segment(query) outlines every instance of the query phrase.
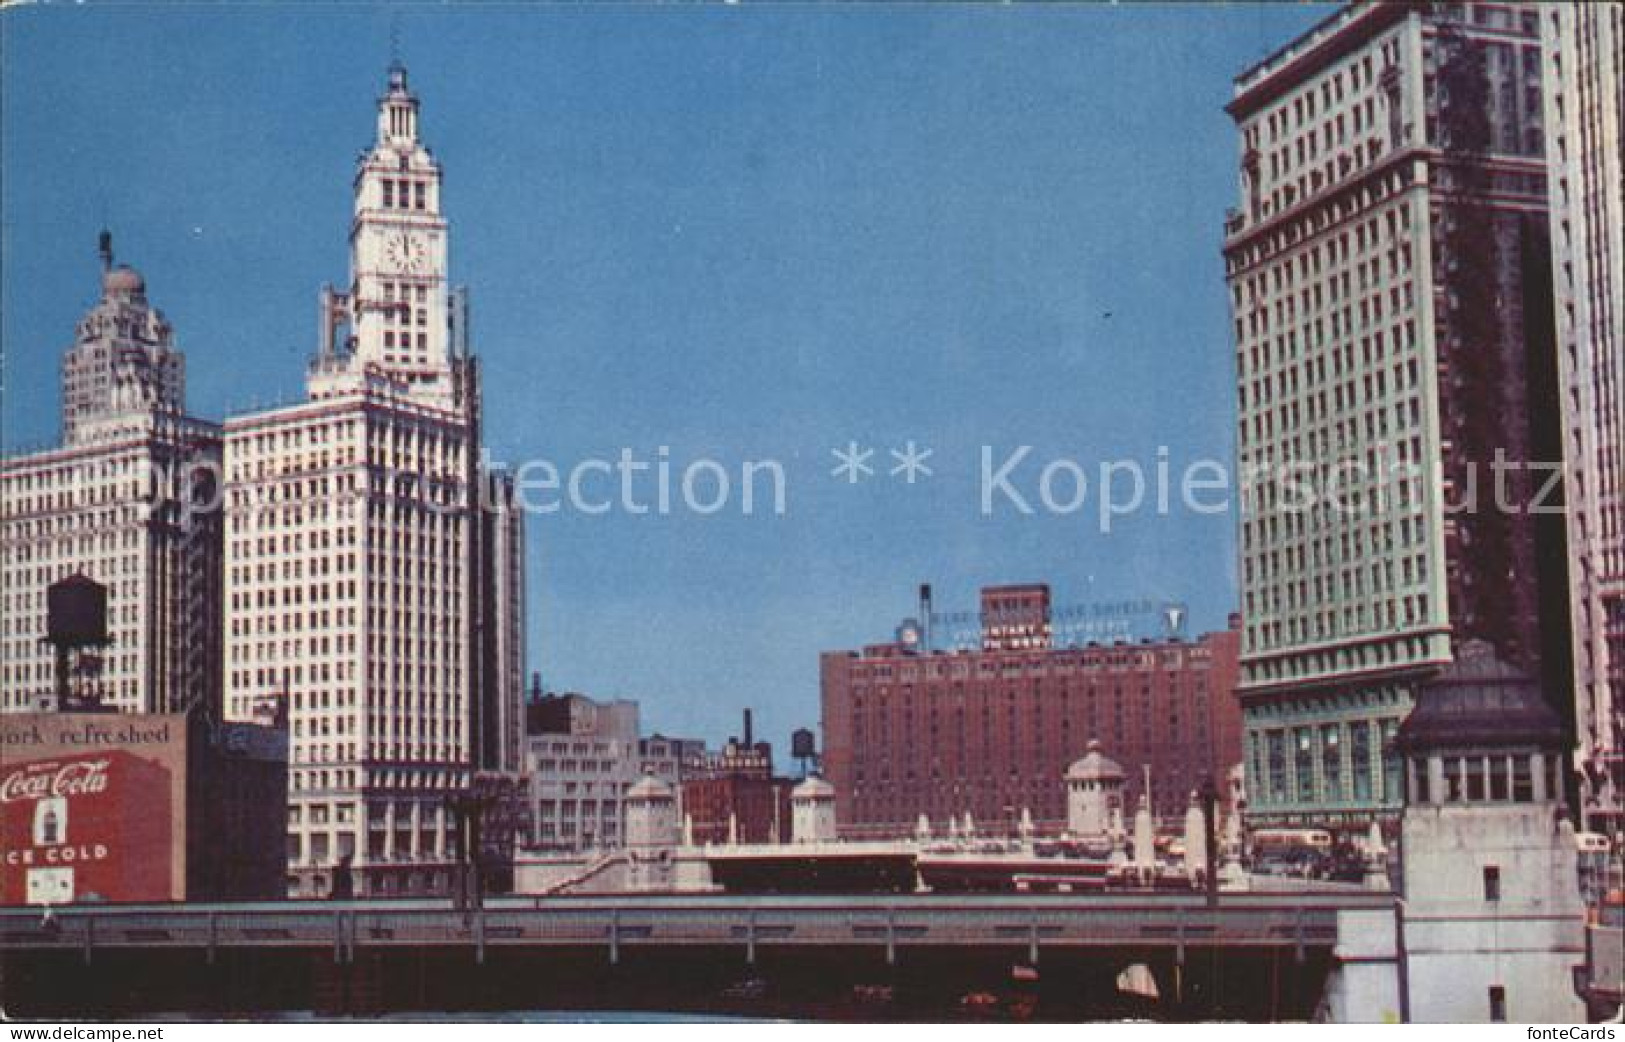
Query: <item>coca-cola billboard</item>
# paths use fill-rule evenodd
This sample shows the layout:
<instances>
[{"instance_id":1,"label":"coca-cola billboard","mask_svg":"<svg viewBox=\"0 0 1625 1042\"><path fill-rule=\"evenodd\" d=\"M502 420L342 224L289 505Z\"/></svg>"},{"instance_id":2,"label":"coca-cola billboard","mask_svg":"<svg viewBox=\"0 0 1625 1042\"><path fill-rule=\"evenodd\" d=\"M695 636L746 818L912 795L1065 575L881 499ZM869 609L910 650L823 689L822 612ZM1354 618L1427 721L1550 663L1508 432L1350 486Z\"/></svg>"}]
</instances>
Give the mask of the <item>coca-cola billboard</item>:
<instances>
[{"instance_id":1,"label":"coca-cola billboard","mask_svg":"<svg viewBox=\"0 0 1625 1042\"><path fill-rule=\"evenodd\" d=\"M184 785L186 729L181 717L66 714L29 714L0 718L0 900L3 905L178 900L184 896Z\"/></svg>"},{"instance_id":2,"label":"coca-cola billboard","mask_svg":"<svg viewBox=\"0 0 1625 1042\"><path fill-rule=\"evenodd\" d=\"M6 774L0 784L0 802L8 803L19 800L94 794L106 791L108 784L108 757L90 760L81 760L62 764L42 763L30 764Z\"/></svg>"}]
</instances>

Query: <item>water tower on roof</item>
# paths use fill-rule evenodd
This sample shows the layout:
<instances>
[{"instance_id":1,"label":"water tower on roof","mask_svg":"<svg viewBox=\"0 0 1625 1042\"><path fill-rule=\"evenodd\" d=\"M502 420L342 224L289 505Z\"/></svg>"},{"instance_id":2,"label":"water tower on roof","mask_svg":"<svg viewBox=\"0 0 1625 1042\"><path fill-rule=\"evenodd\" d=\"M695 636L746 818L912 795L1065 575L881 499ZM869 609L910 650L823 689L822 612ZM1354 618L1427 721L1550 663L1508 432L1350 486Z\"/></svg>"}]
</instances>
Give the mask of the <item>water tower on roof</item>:
<instances>
[{"instance_id":1,"label":"water tower on roof","mask_svg":"<svg viewBox=\"0 0 1625 1042\"><path fill-rule=\"evenodd\" d=\"M100 659L87 653L110 644L107 623L107 587L82 574L74 574L49 585L46 590L47 612L47 633L43 640L55 651L55 703L58 711L95 709L100 703L99 677Z\"/></svg>"}]
</instances>

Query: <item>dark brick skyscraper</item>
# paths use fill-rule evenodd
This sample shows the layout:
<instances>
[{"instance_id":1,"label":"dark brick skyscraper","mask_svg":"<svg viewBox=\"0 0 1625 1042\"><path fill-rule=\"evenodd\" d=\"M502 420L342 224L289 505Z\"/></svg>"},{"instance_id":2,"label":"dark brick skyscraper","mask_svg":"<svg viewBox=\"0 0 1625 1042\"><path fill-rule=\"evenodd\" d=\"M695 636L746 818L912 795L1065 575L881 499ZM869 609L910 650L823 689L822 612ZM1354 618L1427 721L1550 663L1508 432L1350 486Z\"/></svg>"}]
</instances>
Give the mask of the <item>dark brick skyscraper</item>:
<instances>
[{"instance_id":1,"label":"dark brick skyscraper","mask_svg":"<svg viewBox=\"0 0 1625 1042\"><path fill-rule=\"evenodd\" d=\"M939 831L949 815L972 814L980 831L1005 831L1027 808L1041 829L1059 830L1065 823L1064 771L1096 737L1127 772L1129 806L1137 805L1145 764L1151 767L1155 813L1160 817L1184 814L1190 792L1211 776L1219 785L1222 774L1241 761L1240 714L1235 695L1240 625L1190 642L1166 641L1055 649L1048 634L1048 589L1035 586L994 588L983 593L983 650L928 653L896 643L822 655L821 676L826 775L836 788L838 825L847 837L910 832L923 812Z\"/></svg>"}]
</instances>

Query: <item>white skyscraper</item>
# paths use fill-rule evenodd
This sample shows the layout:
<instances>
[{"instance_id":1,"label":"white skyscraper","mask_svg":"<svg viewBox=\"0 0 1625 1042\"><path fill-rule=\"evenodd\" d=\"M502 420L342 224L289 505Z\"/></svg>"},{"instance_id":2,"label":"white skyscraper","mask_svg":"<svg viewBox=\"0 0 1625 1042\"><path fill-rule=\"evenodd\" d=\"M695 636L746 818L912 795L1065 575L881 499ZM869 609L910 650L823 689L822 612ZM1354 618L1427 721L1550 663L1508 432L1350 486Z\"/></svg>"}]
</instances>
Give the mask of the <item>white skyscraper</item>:
<instances>
[{"instance_id":1,"label":"white skyscraper","mask_svg":"<svg viewBox=\"0 0 1625 1042\"><path fill-rule=\"evenodd\" d=\"M101 234L101 299L80 321L62 367L62 445L0 461L0 710L23 711L53 705L56 686L53 650L45 644L47 586L71 575L84 575L107 588L109 645L78 655L72 663L75 690L125 712L173 712L219 697L220 514L215 481L222 447L219 427L184 415L184 361L165 316L147 301L145 279L131 267L113 264L111 237Z\"/></svg>"},{"instance_id":2,"label":"white skyscraper","mask_svg":"<svg viewBox=\"0 0 1625 1042\"><path fill-rule=\"evenodd\" d=\"M248 719L266 700L285 700L291 727L288 839L290 892L322 895L333 885L335 868L350 865L357 893L438 893L452 885L459 841L451 802L470 790L476 770L517 770L522 667L519 634L522 526L505 482L481 471L478 370L466 344L466 295L447 286L448 224L441 212L440 166L418 138L418 103L397 63L379 105L377 136L355 176L349 288L322 291L319 350L310 370L306 402L230 419L226 425L226 709L231 718Z\"/></svg>"}]
</instances>

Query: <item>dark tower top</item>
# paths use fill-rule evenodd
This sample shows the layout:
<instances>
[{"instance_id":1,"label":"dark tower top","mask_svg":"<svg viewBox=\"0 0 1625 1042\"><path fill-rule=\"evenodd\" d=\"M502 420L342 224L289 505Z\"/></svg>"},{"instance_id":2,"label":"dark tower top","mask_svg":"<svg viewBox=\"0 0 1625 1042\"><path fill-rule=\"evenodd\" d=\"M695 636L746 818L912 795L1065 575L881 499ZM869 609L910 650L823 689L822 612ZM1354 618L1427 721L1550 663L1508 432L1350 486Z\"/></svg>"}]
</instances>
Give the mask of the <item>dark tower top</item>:
<instances>
[{"instance_id":1,"label":"dark tower top","mask_svg":"<svg viewBox=\"0 0 1625 1042\"><path fill-rule=\"evenodd\" d=\"M1490 644L1474 640L1459 647L1454 663L1421 689L1416 706L1399 730L1398 741L1401 749L1410 756L1438 750L1513 748L1552 750L1566 749L1568 742L1562 722L1543 696L1539 684L1525 673L1498 658Z\"/></svg>"}]
</instances>

